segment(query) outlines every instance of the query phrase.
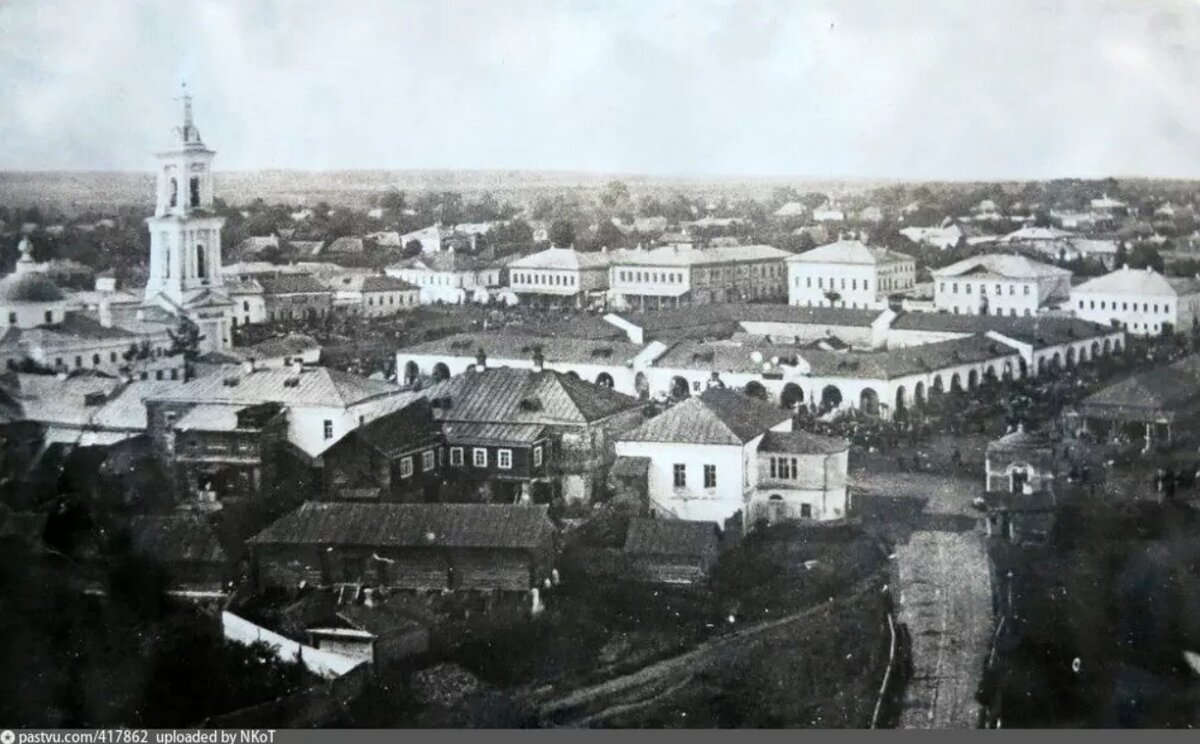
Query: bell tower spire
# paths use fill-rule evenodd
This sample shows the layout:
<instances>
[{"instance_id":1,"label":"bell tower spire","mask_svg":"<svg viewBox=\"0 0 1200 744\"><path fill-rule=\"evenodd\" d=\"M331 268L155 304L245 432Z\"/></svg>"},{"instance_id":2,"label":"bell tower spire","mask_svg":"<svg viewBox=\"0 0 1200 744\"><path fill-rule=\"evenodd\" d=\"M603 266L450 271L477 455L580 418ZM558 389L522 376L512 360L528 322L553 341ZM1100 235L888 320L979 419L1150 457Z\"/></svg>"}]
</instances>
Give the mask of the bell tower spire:
<instances>
[{"instance_id":1,"label":"bell tower spire","mask_svg":"<svg viewBox=\"0 0 1200 744\"><path fill-rule=\"evenodd\" d=\"M144 301L153 302L161 295L173 306L190 310L194 304L224 286L221 271L221 234L224 218L215 213L212 163L215 153L204 145L194 121L191 95L185 83L177 100L182 104L182 124L173 128L173 141L169 149L155 154L158 163L155 214L147 222L150 232L150 263ZM226 329L212 331L213 340L228 345Z\"/></svg>"}]
</instances>

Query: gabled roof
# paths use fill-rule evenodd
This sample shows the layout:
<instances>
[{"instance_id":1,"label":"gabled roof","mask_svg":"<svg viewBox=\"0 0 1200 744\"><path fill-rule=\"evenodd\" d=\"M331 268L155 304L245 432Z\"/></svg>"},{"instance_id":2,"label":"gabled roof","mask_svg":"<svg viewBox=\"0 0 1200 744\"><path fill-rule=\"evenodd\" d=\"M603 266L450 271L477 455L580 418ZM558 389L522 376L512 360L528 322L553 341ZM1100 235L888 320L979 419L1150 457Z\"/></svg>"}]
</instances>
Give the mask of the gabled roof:
<instances>
[{"instance_id":1,"label":"gabled roof","mask_svg":"<svg viewBox=\"0 0 1200 744\"><path fill-rule=\"evenodd\" d=\"M796 201L792 201L785 204L775 211L773 215L777 217L801 217L807 214L809 210L804 204Z\"/></svg>"},{"instance_id":2,"label":"gabled roof","mask_svg":"<svg viewBox=\"0 0 1200 744\"><path fill-rule=\"evenodd\" d=\"M1191 355L1168 366L1139 373L1102 389L1084 400L1080 406L1084 409L1139 409L1145 411L1174 413L1191 412L1200 399L1200 358Z\"/></svg>"},{"instance_id":3,"label":"gabled roof","mask_svg":"<svg viewBox=\"0 0 1200 744\"><path fill-rule=\"evenodd\" d=\"M1070 270L1034 261L1025 256L1014 254L983 254L965 259L931 272L934 277L953 277L982 272L987 274L1010 278L1038 278L1052 276L1071 276Z\"/></svg>"},{"instance_id":4,"label":"gabled roof","mask_svg":"<svg viewBox=\"0 0 1200 744\"><path fill-rule=\"evenodd\" d=\"M1148 267L1136 271L1126 266L1108 274L1090 280L1072 288L1072 293L1089 293L1120 294L1138 296L1168 296L1172 297L1200 293L1200 279L1189 277L1167 277Z\"/></svg>"},{"instance_id":5,"label":"gabled roof","mask_svg":"<svg viewBox=\"0 0 1200 744\"><path fill-rule=\"evenodd\" d=\"M489 368L480 372L470 369L465 373L419 392L432 401L449 398L449 407L442 409L442 421L541 424L560 423L583 424L594 422L640 404L636 399L600 385L593 384L559 372L509 368Z\"/></svg>"},{"instance_id":6,"label":"gabled roof","mask_svg":"<svg viewBox=\"0 0 1200 744\"><path fill-rule=\"evenodd\" d=\"M247 404L265 402L276 402L288 405L343 408L377 398L406 395L396 385L368 379L324 367L306 367L298 374L289 368L277 369L257 369L248 373L239 365L229 365L210 374L153 396L155 400L188 401L202 403ZM296 380L294 386L288 380Z\"/></svg>"},{"instance_id":7,"label":"gabled roof","mask_svg":"<svg viewBox=\"0 0 1200 744\"><path fill-rule=\"evenodd\" d=\"M775 260L784 260L793 255L786 251L767 245L736 245L716 246L702 249L689 245L662 246L651 250L638 249L617 251L612 258L612 265L686 266L727 263Z\"/></svg>"},{"instance_id":8,"label":"gabled roof","mask_svg":"<svg viewBox=\"0 0 1200 744\"><path fill-rule=\"evenodd\" d=\"M439 428L433 417L432 411L428 399L416 398L400 409L375 419L350 433L343 441L353 441L369 447L389 458L435 442L439 440Z\"/></svg>"},{"instance_id":9,"label":"gabled roof","mask_svg":"<svg viewBox=\"0 0 1200 744\"><path fill-rule=\"evenodd\" d=\"M763 453L798 454L832 454L844 451L849 448L849 440L823 436L805 431L796 431L786 432L768 431L764 436L758 448L758 452Z\"/></svg>"},{"instance_id":10,"label":"gabled roof","mask_svg":"<svg viewBox=\"0 0 1200 744\"><path fill-rule=\"evenodd\" d=\"M788 258L788 263L830 263L868 265L912 261L912 257L880 247L869 246L857 240L839 240Z\"/></svg>"},{"instance_id":11,"label":"gabled roof","mask_svg":"<svg viewBox=\"0 0 1200 744\"><path fill-rule=\"evenodd\" d=\"M709 388L702 395L688 398L630 432L620 435L619 441L653 442L720 445L743 445L791 418L791 412L769 403L723 388Z\"/></svg>"},{"instance_id":12,"label":"gabled roof","mask_svg":"<svg viewBox=\"0 0 1200 744\"><path fill-rule=\"evenodd\" d=\"M1025 226L1000 238L1000 242L1011 243L1066 240L1077 236L1072 232L1050 227Z\"/></svg>"},{"instance_id":13,"label":"gabled roof","mask_svg":"<svg viewBox=\"0 0 1200 744\"><path fill-rule=\"evenodd\" d=\"M414 291L418 289L415 285L396 277L392 277L384 275L364 276L361 283L361 292L381 292Z\"/></svg>"},{"instance_id":14,"label":"gabled roof","mask_svg":"<svg viewBox=\"0 0 1200 744\"><path fill-rule=\"evenodd\" d=\"M517 260L509 264L510 268L519 269L543 269L574 270L594 268L601 268L609 265L614 254L606 252L582 252L569 248L552 247L545 250Z\"/></svg>"},{"instance_id":15,"label":"gabled roof","mask_svg":"<svg viewBox=\"0 0 1200 744\"><path fill-rule=\"evenodd\" d=\"M528 550L541 548L554 532L546 506L482 504L432 504L307 502L281 518L247 541L250 545L356 545L376 547L423 547L523 549Z\"/></svg>"},{"instance_id":16,"label":"gabled roof","mask_svg":"<svg viewBox=\"0 0 1200 744\"><path fill-rule=\"evenodd\" d=\"M330 291L314 277L308 274L292 274L280 276L263 276L258 280L262 286L265 294L271 295L294 294L306 294L311 293L324 294Z\"/></svg>"},{"instance_id":17,"label":"gabled roof","mask_svg":"<svg viewBox=\"0 0 1200 744\"><path fill-rule=\"evenodd\" d=\"M362 238L358 237L340 237L333 240L324 251L327 253L362 253L364 249L364 243Z\"/></svg>"}]
</instances>

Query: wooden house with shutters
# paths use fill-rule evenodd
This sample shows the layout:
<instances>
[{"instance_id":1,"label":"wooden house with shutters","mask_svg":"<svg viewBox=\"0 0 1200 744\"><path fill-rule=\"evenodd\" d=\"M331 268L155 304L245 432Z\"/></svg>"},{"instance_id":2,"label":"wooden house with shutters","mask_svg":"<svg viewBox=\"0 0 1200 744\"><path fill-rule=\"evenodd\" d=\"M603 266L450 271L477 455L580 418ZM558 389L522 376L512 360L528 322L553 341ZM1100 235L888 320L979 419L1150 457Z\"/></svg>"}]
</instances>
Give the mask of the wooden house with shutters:
<instances>
[{"instance_id":1,"label":"wooden house with shutters","mask_svg":"<svg viewBox=\"0 0 1200 744\"><path fill-rule=\"evenodd\" d=\"M307 502L247 541L258 587L365 585L403 591L463 590L525 592L550 576L554 555L555 529L547 514L547 507L483 504L428 504Z\"/></svg>"},{"instance_id":2,"label":"wooden house with shutters","mask_svg":"<svg viewBox=\"0 0 1200 744\"><path fill-rule=\"evenodd\" d=\"M429 400L418 397L403 408L366 423L350 433L327 450L324 457L325 500L359 500L374 501L435 502L439 500L441 480L445 463L445 451L441 430L433 418Z\"/></svg>"},{"instance_id":3,"label":"wooden house with shutters","mask_svg":"<svg viewBox=\"0 0 1200 744\"><path fill-rule=\"evenodd\" d=\"M613 458L614 437L644 421L640 400L561 372L544 369L541 357L535 353L534 369L486 366L486 355L479 354L476 365L464 373L420 392L430 400L435 420L440 421L448 450L446 477L466 490L481 492L486 500L502 503L547 502L560 495L567 501L588 502L602 487Z\"/></svg>"}]
</instances>

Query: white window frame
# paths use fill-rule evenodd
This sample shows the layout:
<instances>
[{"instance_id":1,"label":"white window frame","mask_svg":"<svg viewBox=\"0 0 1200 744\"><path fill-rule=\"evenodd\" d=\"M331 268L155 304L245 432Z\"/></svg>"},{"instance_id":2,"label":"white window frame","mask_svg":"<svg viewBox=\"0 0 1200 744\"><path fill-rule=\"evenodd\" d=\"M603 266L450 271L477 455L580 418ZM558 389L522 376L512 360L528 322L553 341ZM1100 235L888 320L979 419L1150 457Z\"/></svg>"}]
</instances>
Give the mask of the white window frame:
<instances>
[{"instance_id":1,"label":"white window frame","mask_svg":"<svg viewBox=\"0 0 1200 744\"><path fill-rule=\"evenodd\" d=\"M464 452L463 447L451 447L450 452L450 466L461 467L464 463Z\"/></svg>"},{"instance_id":2,"label":"white window frame","mask_svg":"<svg viewBox=\"0 0 1200 744\"><path fill-rule=\"evenodd\" d=\"M403 479L411 477L413 475L414 467L412 456L406 456L401 459L400 466L400 477Z\"/></svg>"},{"instance_id":3,"label":"white window frame","mask_svg":"<svg viewBox=\"0 0 1200 744\"><path fill-rule=\"evenodd\" d=\"M511 470L513 465L512 450L510 449L499 449L497 452L497 467L500 469Z\"/></svg>"},{"instance_id":4,"label":"white window frame","mask_svg":"<svg viewBox=\"0 0 1200 744\"><path fill-rule=\"evenodd\" d=\"M436 465L436 457L433 449L422 452L422 472L428 472L434 470Z\"/></svg>"},{"instance_id":5,"label":"white window frame","mask_svg":"<svg viewBox=\"0 0 1200 744\"><path fill-rule=\"evenodd\" d=\"M541 467L543 463L543 449L542 445L536 445L533 450L533 468Z\"/></svg>"},{"instance_id":6,"label":"white window frame","mask_svg":"<svg viewBox=\"0 0 1200 744\"><path fill-rule=\"evenodd\" d=\"M473 466L479 468L484 468L488 467L488 450L484 447L475 447L473 450Z\"/></svg>"}]
</instances>

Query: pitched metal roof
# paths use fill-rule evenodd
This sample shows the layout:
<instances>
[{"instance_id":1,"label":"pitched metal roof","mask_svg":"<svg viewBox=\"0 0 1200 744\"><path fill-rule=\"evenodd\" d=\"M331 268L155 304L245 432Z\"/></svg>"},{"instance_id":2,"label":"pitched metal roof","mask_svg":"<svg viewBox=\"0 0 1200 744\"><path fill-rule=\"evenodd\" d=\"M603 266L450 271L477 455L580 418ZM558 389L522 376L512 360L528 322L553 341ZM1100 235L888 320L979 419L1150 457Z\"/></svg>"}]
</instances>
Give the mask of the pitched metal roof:
<instances>
[{"instance_id":1,"label":"pitched metal roof","mask_svg":"<svg viewBox=\"0 0 1200 744\"><path fill-rule=\"evenodd\" d=\"M1069 270L1031 260L1026 256L1014 254L983 254L965 259L931 272L934 277L953 277L982 272L986 274L1010 278L1038 278L1052 276L1071 276Z\"/></svg>"},{"instance_id":2,"label":"pitched metal roof","mask_svg":"<svg viewBox=\"0 0 1200 744\"><path fill-rule=\"evenodd\" d=\"M1136 271L1126 266L1108 274L1094 278L1072 288L1072 293L1086 293L1121 294L1137 296L1167 296L1172 297L1200 293L1200 279L1189 277L1167 277L1148 267Z\"/></svg>"},{"instance_id":3,"label":"pitched metal roof","mask_svg":"<svg viewBox=\"0 0 1200 744\"><path fill-rule=\"evenodd\" d=\"M153 399L207 403L244 404L266 402L276 402L288 405L331 407L345 407L380 397L409 395L393 384L359 377L340 371L323 367L306 367L298 374L290 368L274 369L257 369L248 373L239 365L230 365L221 368L208 375L155 395ZM296 380L294 385L288 380Z\"/></svg>"},{"instance_id":4,"label":"pitched metal roof","mask_svg":"<svg viewBox=\"0 0 1200 744\"><path fill-rule=\"evenodd\" d=\"M453 444L488 444L521 443L531 444L544 437L546 426L539 424L514 424L492 423L450 422L443 425L443 432L448 443Z\"/></svg>"},{"instance_id":5,"label":"pitched metal roof","mask_svg":"<svg viewBox=\"0 0 1200 744\"><path fill-rule=\"evenodd\" d=\"M791 412L761 400L722 388L710 388L699 396L690 397L633 430L619 436L619 441L628 441L728 445L741 445L761 435L791 418Z\"/></svg>"},{"instance_id":6,"label":"pitched metal roof","mask_svg":"<svg viewBox=\"0 0 1200 744\"><path fill-rule=\"evenodd\" d=\"M621 340L573 337L554 337L498 331L460 334L408 347L403 351L411 354L459 356L472 356L481 347L490 359L505 360L531 360L534 349L540 348L545 362L561 362L623 364L635 358L641 350L642 346Z\"/></svg>"},{"instance_id":7,"label":"pitched metal roof","mask_svg":"<svg viewBox=\"0 0 1200 744\"><path fill-rule=\"evenodd\" d=\"M886 263L894 263L915 260L911 257L879 246L869 246L857 240L839 240L790 257L786 260L790 263L827 263L875 265Z\"/></svg>"},{"instance_id":8,"label":"pitched metal roof","mask_svg":"<svg viewBox=\"0 0 1200 744\"><path fill-rule=\"evenodd\" d=\"M415 285L396 277L392 277L384 275L362 277L360 291L365 292L406 291L414 291L418 289Z\"/></svg>"},{"instance_id":9,"label":"pitched metal roof","mask_svg":"<svg viewBox=\"0 0 1200 744\"><path fill-rule=\"evenodd\" d=\"M490 504L430 504L306 502L247 541L251 545L352 545L378 547L417 547L538 549L552 536L554 528L548 517L548 507L544 505L526 506Z\"/></svg>"},{"instance_id":10,"label":"pitched metal roof","mask_svg":"<svg viewBox=\"0 0 1200 744\"><path fill-rule=\"evenodd\" d=\"M769 430L764 436L758 448L759 452L787 454L832 454L844 451L849 448L849 440L823 436L805 431L778 432Z\"/></svg>"},{"instance_id":11,"label":"pitched metal roof","mask_svg":"<svg viewBox=\"0 0 1200 744\"><path fill-rule=\"evenodd\" d=\"M400 409L375 419L351 432L344 440L362 444L372 448L384 455L390 457L427 445L433 444L439 441L439 428L433 417L429 401L423 398L416 398Z\"/></svg>"},{"instance_id":12,"label":"pitched metal roof","mask_svg":"<svg viewBox=\"0 0 1200 744\"><path fill-rule=\"evenodd\" d=\"M312 293L327 294L329 290L314 277L308 274L289 274L280 276L264 276L258 279L263 288L265 294L271 295L294 294L308 294Z\"/></svg>"},{"instance_id":13,"label":"pitched metal roof","mask_svg":"<svg viewBox=\"0 0 1200 744\"><path fill-rule=\"evenodd\" d=\"M562 373L546 370L539 372L529 369L489 368L477 373L473 368L462 374L420 392L430 400L449 399L449 408L442 408L442 421L536 424L568 423L583 424L600 420L620 411L641 405L636 399L600 385L586 382Z\"/></svg>"},{"instance_id":14,"label":"pitched metal roof","mask_svg":"<svg viewBox=\"0 0 1200 744\"><path fill-rule=\"evenodd\" d=\"M718 246L703 249L687 245L683 246L665 246L649 250L638 249L617 251L612 257L612 265L617 266L631 265L666 266L694 266L711 264L775 260L782 261L792 255L788 252L768 245L752 245Z\"/></svg>"},{"instance_id":15,"label":"pitched metal roof","mask_svg":"<svg viewBox=\"0 0 1200 744\"><path fill-rule=\"evenodd\" d=\"M606 252L582 252L569 248L552 247L545 250L517 260L509 264L512 269L534 269L575 270L606 267L610 264L615 254Z\"/></svg>"},{"instance_id":16,"label":"pitched metal roof","mask_svg":"<svg viewBox=\"0 0 1200 744\"><path fill-rule=\"evenodd\" d=\"M981 334L993 331L1022 342L1031 344L1036 349L1067 342L1100 337L1117 332L1111 327L1075 318L1049 316L1027 317L1005 317L978 315L959 315L943 313L901 313L890 326L894 330L906 330Z\"/></svg>"}]
</instances>

